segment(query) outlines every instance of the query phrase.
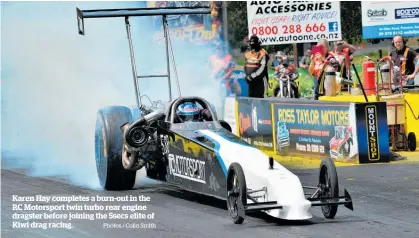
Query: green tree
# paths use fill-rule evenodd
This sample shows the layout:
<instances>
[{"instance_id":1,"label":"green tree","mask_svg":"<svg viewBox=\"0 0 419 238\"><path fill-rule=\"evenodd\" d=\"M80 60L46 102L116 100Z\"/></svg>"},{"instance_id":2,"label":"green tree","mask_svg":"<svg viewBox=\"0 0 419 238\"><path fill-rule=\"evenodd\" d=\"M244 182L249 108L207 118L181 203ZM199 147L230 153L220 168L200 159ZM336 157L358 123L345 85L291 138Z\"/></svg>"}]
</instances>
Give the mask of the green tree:
<instances>
[{"instance_id":1,"label":"green tree","mask_svg":"<svg viewBox=\"0 0 419 238\"><path fill-rule=\"evenodd\" d=\"M239 42L243 41L244 37L247 36L248 31L247 8L246 1L231 1L227 3L227 14L228 26L229 38L230 44L236 46Z\"/></svg>"},{"instance_id":2,"label":"green tree","mask_svg":"<svg viewBox=\"0 0 419 238\"><path fill-rule=\"evenodd\" d=\"M356 43L360 43L362 40L362 18L361 1L340 1L341 13L341 26L342 38L347 41L351 44Z\"/></svg>"}]
</instances>

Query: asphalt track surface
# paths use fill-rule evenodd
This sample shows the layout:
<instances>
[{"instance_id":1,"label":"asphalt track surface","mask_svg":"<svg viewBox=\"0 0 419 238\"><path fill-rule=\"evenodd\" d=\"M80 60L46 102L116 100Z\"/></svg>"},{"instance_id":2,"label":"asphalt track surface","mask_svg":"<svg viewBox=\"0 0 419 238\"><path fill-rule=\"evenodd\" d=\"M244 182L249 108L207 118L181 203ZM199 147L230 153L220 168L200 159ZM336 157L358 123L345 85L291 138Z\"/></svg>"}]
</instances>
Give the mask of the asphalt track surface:
<instances>
[{"instance_id":1,"label":"asphalt track surface","mask_svg":"<svg viewBox=\"0 0 419 238\"><path fill-rule=\"evenodd\" d=\"M96 191L73 186L63 181L53 178L39 178L27 176L21 171L2 169L1 179L2 203L2 217L1 237L183 237L259 237L329 237L333 238L342 237L399 237L419 237L419 164L388 164L384 165L370 165L350 167L338 167L340 190L344 187L349 191L354 201L354 212L340 206L335 220L328 220L323 217L319 207L312 209L314 217L309 221L290 222L276 219L272 219L262 214L256 214L248 215L243 225L234 225L227 215L226 206L224 202L187 192L162 184L154 184L149 182L138 189L122 192ZM82 220L73 221L73 229L20 229L12 228L12 203L11 199L14 194L25 195L104 195L109 196L129 194L151 196L151 201L147 203L148 212L155 212L155 219L148 222L153 222L157 228L151 229L103 229L103 223L118 223L118 221ZM305 185L315 185L317 169L305 169L303 170L293 170Z\"/></svg>"}]
</instances>

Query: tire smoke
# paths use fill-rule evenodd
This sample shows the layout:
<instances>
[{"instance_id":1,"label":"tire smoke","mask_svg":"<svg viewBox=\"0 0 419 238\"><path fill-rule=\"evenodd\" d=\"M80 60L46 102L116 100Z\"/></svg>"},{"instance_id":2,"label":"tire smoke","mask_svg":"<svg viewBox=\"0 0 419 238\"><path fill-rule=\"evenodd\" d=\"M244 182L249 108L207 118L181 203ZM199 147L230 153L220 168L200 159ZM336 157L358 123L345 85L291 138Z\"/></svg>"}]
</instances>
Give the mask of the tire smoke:
<instances>
[{"instance_id":1,"label":"tire smoke","mask_svg":"<svg viewBox=\"0 0 419 238\"><path fill-rule=\"evenodd\" d=\"M137 2L2 2L2 49L1 53L2 63L1 87L2 93L1 114L2 168L26 168L31 176L54 176L62 178L75 185L96 189L100 189L96 172L94 152L94 132L97 109L106 105L125 105L131 107L136 105L128 42L123 18L93 19L86 19L85 26L86 36L80 36L77 31L76 8L86 9L139 7ZM173 42L173 47L180 84L183 96L198 95L217 105L218 98L207 75L205 65L211 52L211 48L195 47ZM153 42L153 35L151 31L151 17L130 18L138 75L166 74L165 42ZM153 100L169 101L167 78L140 79L140 92L149 96ZM177 97L174 71L171 64L172 86L173 98ZM143 97L144 104L150 103Z\"/></svg>"}]
</instances>

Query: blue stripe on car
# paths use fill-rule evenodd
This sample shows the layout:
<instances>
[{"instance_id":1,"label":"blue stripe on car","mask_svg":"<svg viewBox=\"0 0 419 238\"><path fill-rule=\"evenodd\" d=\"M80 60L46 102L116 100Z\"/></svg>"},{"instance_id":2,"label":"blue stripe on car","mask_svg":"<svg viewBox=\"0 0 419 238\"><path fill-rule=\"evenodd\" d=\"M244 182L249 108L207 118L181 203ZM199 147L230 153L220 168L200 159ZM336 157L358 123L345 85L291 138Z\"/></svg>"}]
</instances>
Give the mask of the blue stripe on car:
<instances>
[{"instance_id":1,"label":"blue stripe on car","mask_svg":"<svg viewBox=\"0 0 419 238\"><path fill-rule=\"evenodd\" d=\"M214 151L217 158L219 162L225 176L226 178L227 176L227 169L223 159L219 152L220 147L220 143L214 139L206 135L205 136L206 138L214 143Z\"/></svg>"},{"instance_id":2,"label":"blue stripe on car","mask_svg":"<svg viewBox=\"0 0 419 238\"><path fill-rule=\"evenodd\" d=\"M236 135L226 131L226 132L222 131L211 131L226 140L232 143L237 144L243 146L247 146L252 148L256 148L257 150L257 147L253 145L248 143L244 140L239 137L236 136ZM230 133L230 137L227 136L227 133ZM232 139L233 137L234 139L234 140Z\"/></svg>"}]
</instances>

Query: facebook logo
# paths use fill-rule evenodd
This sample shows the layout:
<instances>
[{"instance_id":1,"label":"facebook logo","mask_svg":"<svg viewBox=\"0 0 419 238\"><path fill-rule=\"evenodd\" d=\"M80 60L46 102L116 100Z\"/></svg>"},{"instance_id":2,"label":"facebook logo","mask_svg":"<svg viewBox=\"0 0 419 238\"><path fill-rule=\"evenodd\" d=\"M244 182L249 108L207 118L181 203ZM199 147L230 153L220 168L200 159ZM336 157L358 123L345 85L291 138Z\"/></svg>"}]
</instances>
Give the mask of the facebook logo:
<instances>
[{"instance_id":1,"label":"facebook logo","mask_svg":"<svg viewBox=\"0 0 419 238\"><path fill-rule=\"evenodd\" d=\"M328 25L329 32L337 32L338 30L338 23L336 22L329 22Z\"/></svg>"}]
</instances>

